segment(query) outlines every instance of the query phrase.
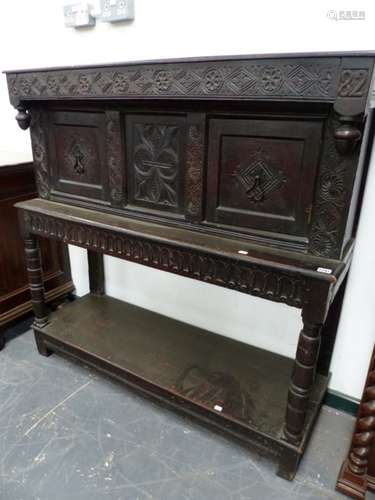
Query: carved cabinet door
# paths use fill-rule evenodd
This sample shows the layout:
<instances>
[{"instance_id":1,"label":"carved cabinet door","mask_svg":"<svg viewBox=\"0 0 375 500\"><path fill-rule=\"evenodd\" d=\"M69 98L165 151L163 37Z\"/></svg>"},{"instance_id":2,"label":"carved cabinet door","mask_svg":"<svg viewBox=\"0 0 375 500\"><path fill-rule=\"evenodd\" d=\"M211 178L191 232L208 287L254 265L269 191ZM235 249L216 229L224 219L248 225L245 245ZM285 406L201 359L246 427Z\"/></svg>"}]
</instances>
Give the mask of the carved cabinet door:
<instances>
[{"instance_id":1,"label":"carved cabinet door","mask_svg":"<svg viewBox=\"0 0 375 500\"><path fill-rule=\"evenodd\" d=\"M246 231L281 233L292 239L306 241L321 143L322 121L275 119L217 119L209 120L207 221L221 225L236 226Z\"/></svg>"},{"instance_id":2,"label":"carved cabinet door","mask_svg":"<svg viewBox=\"0 0 375 500\"><path fill-rule=\"evenodd\" d=\"M75 198L93 200L104 203L108 198L108 184L107 173L102 166L105 160L105 151L103 138L105 134L105 113L57 111L49 114L49 147L48 162L51 175L51 195L61 195Z\"/></svg>"}]
</instances>

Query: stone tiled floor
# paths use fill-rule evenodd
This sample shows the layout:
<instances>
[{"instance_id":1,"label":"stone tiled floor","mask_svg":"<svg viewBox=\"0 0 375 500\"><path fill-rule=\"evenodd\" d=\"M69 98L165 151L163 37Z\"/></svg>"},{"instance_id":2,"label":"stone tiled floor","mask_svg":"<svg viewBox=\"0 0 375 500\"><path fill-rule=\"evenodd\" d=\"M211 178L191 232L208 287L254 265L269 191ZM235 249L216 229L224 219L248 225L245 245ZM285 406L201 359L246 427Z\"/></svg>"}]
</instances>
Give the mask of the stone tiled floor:
<instances>
[{"instance_id":1,"label":"stone tiled floor","mask_svg":"<svg viewBox=\"0 0 375 500\"><path fill-rule=\"evenodd\" d=\"M286 499L323 500L346 498L334 491L335 479L347 447L353 422L350 416L325 407L322 411L309 448L294 482L290 483L275 476L275 464L257 454L239 446L232 441L207 430L186 418L177 415L132 392L124 386L58 355L45 358L38 355L31 331L19 334L29 326L24 323L12 331L5 349L0 354L0 500L142 500L146 499L169 500L246 500L282 500Z\"/></svg>"}]
</instances>

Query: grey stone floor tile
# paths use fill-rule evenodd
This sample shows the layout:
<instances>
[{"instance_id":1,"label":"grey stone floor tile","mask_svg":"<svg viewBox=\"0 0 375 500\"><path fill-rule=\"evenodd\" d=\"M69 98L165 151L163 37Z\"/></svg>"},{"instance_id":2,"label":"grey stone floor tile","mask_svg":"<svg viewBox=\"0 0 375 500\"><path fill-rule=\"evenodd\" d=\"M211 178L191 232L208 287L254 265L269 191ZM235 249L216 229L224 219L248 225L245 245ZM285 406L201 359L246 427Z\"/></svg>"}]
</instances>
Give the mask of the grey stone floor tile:
<instances>
[{"instance_id":1,"label":"grey stone floor tile","mask_svg":"<svg viewBox=\"0 0 375 500\"><path fill-rule=\"evenodd\" d=\"M257 452L248 450L232 441L202 427L190 419L163 408L117 382L91 369L57 355L46 358L37 353L31 331L22 334L22 325L13 330L5 349L0 355L0 500L212 500L332 500L346 498L333 490L337 474L349 442L354 418L324 407L295 481L289 482L275 476L276 463L265 458Z\"/></svg>"}]
</instances>

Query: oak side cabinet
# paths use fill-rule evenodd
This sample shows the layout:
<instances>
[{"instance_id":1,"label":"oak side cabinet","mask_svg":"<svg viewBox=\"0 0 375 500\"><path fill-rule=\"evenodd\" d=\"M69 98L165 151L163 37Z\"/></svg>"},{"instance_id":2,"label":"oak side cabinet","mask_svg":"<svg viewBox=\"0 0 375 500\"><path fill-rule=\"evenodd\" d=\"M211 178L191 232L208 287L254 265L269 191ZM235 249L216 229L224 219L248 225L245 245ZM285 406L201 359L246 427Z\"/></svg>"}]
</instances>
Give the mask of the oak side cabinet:
<instances>
[{"instance_id":1,"label":"oak side cabinet","mask_svg":"<svg viewBox=\"0 0 375 500\"><path fill-rule=\"evenodd\" d=\"M0 350L5 346L5 330L12 323L32 311L32 307L25 262L23 243L19 230L17 215L17 211L14 207L14 203L34 197L37 193L32 163L23 163L14 165L0 166L0 233L1 237L0 252ZM71 280L69 259L66 245L49 240L42 240L41 245L41 252L43 261L44 283L46 291L46 297L49 302L57 300L73 292L74 288Z\"/></svg>"},{"instance_id":2,"label":"oak side cabinet","mask_svg":"<svg viewBox=\"0 0 375 500\"><path fill-rule=\"evenodd\" d=\"M90 365L191 416L250 445L255 445L279 459L278 475L292 481L305 450L329 382L329 366L335 337L325 328L347 276L353 252L360 202L371 145L371 127L374 122L373 75L375 52L241 56L138 62L108 65L16 70L6 72L10 102L17 109L16 120L23 130L30 128L39 198L16 203L26 252L35 318L34 329L38 350L43 356L61 352ZM301 309L303 325L293 360L126 303L105 294L104 254ZM42 238L78 246L87 250L90 293L50 314L46 307L38 247Z\"/></svg>"}]
</instances>

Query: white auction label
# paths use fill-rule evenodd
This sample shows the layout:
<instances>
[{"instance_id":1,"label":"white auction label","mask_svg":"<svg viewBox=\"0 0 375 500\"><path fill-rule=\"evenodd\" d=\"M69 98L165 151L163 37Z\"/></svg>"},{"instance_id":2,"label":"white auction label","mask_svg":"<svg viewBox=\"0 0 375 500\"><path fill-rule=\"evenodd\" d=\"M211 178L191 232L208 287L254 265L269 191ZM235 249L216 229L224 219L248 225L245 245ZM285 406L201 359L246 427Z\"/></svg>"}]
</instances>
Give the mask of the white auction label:
<instances>
[{"instance_id":1,"label":"white auction label","mask_svg":"<svg viewBox=\"0 0 375 500\"><path fill-rule=\"evenodd\" d=\"M325 268L319 267L318 266L317 271L321 273L330 274L332 273L332 269Z\"/></svg>"}]
</instances>

